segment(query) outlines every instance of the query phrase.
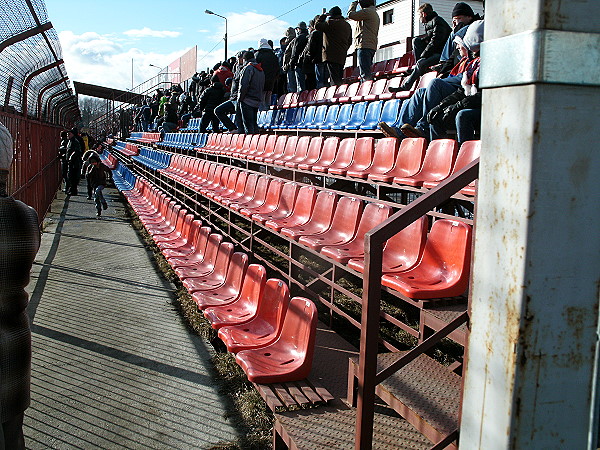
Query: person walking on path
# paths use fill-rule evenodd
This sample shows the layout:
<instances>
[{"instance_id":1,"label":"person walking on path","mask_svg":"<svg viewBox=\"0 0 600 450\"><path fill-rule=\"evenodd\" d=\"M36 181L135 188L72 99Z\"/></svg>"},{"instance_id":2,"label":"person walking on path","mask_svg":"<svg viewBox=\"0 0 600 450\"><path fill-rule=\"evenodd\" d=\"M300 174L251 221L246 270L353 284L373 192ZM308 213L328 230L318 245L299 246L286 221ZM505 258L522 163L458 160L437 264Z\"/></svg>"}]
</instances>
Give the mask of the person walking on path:
<instances>
[{"instance_id":1,"label":"person walking on path","mask_svg":"<svg viewBox=\"0 0 600 450\"><path fill-rule=\"evenodd\" d=\"M31 267L40 244L40 234L37 214L35 210L7 194L8 175L13 156L12 138L7 128L0 124L0 382L0 448L15 450L25 449L23 430L24 413L30 403L31 357L31 335L28 316L26 310L29 299L25 288L29 283Z\"/></svg>"},{"instance_id":2,"label":"person walking on path","mask_svg":"<svg viewBox=\"0 0 600 450\"><path fill-rule=\"evenodd\" d=\"M96 213L97 218L101 218L102 210L106 210L108 206L103 194L103 189L105 188L107 180L107 174L109 170L100 160L100 159L96 154L89 157L89 165L86 174L86 176L92 188L97 214Z\"/></svg>"},{"instance_id":3,"label":"person walking on path","mask_svg":"<svg viewBox=\"0 0 600 450\"><path fill-rule=\"evenodd\" d=\"M377 13L374 0L362 0L358 1L353 1L350 5L348 12L348 18L352 20L356 21L354 40L360 72L360 77L362 81L373 79L371 69L376 51L378 47L378 35L380 24L380 19ZM359 3L361 7L361 11L356 10Z\"/></svg>"}]
</instances>

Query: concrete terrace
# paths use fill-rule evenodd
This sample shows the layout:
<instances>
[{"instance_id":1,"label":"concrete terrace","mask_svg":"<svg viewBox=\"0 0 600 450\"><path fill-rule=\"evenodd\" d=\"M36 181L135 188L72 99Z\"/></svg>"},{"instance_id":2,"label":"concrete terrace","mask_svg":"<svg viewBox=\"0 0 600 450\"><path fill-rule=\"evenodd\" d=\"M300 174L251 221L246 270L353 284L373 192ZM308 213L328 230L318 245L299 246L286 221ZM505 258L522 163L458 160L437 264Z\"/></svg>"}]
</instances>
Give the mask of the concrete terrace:
<instances>
[{"instance_id":1,"label":"concrete terrace","mask_svg":"<svg viewBox=\"0 0 600 450\"><path fill-rule=\"evenodd\" d=\"M161 278L152 264L151 255L144 247L126 217L116 190L107 189L108 208L102 220L96 220L93 203L81 195L67 198L60 192L47 217L42 243L33 268L29 291L31 295L29 310L32 327L33 352L32 371L32 402L25 419L26 446L33 449L52 448L207 448L237 439L236 431L226 417L226 399L219 394L217 384L210 371L210 350L202 339L189 332L172 303L174 287Z\"/></svg>"}]
</instances>

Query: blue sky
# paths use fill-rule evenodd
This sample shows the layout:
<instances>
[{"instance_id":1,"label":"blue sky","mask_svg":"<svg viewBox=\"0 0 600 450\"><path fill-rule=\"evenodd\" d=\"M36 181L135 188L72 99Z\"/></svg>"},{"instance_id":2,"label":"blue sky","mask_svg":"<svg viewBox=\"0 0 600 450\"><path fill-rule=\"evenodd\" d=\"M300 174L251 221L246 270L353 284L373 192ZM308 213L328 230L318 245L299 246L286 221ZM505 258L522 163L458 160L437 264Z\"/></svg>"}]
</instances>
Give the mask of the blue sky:
<instances>
[{"instance_id":1,"label":"blue sky","mask_svg":"<svg viewBox=\"0 0 600 450\"><path fill-rule=\"evenodd\" d=\"M131 88L132 59L135 86L157 74L158 70L148 64L164 67L193 46L198 45L199 70L215 64L224 57L223 37L225 21L219 17L204 14L206 8L228 18L229 54L250 46L256 47L259 38L272 39L276 44L288 26L294 26L301 20L307 21L320 12L324 6L328 9L336 4L327 5L313 0L298 0L282 2L263 0L246 1L232 0L225 2L206 2L187 0L166 1L116 0L89 1L45 0L49 17L59 35L67 71L71 80L124 89ZM349 2L338 4L345 11Z\"/></svg>"}]
</instances>

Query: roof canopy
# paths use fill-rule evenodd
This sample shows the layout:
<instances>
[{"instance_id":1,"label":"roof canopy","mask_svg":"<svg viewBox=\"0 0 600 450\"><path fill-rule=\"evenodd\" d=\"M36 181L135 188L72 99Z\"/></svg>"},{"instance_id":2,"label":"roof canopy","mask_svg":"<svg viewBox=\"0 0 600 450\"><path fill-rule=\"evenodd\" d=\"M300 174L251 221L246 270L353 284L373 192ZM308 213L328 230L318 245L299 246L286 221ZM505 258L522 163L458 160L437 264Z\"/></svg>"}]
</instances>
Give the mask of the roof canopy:
<instances>
[{"instance_id":1,"label":"roof canopy","mask_svg":"<svg viewBox=\"0 0 600 450\"><path fill-rule=\"evenodd\" d=\"M136 104L141 104L145 96L135 93L101 86L78 82L74 81L74 86L77 94L112 100L120 102Z\"/></svg>"}]
</instances>

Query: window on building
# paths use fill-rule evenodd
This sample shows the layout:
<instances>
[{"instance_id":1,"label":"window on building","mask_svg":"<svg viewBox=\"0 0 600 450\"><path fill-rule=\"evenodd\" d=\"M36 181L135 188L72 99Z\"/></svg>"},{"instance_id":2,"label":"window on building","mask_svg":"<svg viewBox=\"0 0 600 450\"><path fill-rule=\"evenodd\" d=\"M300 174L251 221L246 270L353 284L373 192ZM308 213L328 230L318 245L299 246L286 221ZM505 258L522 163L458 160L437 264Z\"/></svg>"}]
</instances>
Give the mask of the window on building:
<instances>
[{"instance_id":1,"label":"window on building","mask_svg":"<svg viewBox=\"0 0 600 450\"><path fill-rule=\"evenodd\" d=\"M394 10L392 9L388 10L383 12L383 25L385 25L393 23L394 19Z\"/></svg>"}]
</instances>

